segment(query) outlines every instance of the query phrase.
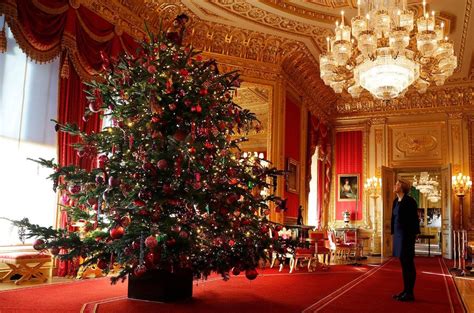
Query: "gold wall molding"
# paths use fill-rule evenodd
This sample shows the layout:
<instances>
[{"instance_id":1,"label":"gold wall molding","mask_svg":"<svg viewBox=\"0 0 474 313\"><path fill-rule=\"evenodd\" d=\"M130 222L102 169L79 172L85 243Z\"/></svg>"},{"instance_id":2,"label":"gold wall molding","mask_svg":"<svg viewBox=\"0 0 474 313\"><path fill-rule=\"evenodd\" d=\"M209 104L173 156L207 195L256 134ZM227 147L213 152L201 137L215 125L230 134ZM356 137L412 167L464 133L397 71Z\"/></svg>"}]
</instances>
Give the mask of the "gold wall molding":
<instances>
[{"instance_id":1,"label":"gold wall molding","mask_svg":"<svg viewBox=\"0 0 474 313\"><path fill-rule=\"evenodd\" d=\"M470 117L468 121L467 121L469 149L469 162L470 174L471 180L474 176L474 138L473 134L474 128L474 119ZM472 196L472 192L471 190L470 203L470 208L471 212L470 217L470 224L473 225L474 223L474 214L472 214L472 210L474 209L474 196ZM453 175L454 175L458 172L453 171Z\"/></svg>"},{"instance_id":2,"label":"gold wall molding","mask_svg":"<svg viewBox=\"0 0 474 313\"><path fill-rule=\"evenodd\" d=\"M375 114L386 116L405 115L409 114L443 112L474 110L474 85L468 85L466 86L460 86L430 89L424 94L420 94L415 91L409 91L405 97L394 99L388 102L376 100L371 96L365 93L358 99L352 99L349 95L345 95L337 101L336 108L336 112L340 115L337 117L372 116Z\"/></svg>"},{"instance_id":3,"label":"gold wall molding","mask_svg":"<svg viewBox=\"0 0 474 313\"><path fill-rule=\"evenodd\" d=\"M433 122L405 124L388 125L388 152L389 166L393 167L408 166L426 166L426 164L443 165L445 162L447 154L446 127L446 122Z\"/></svg>"}]
</instances>

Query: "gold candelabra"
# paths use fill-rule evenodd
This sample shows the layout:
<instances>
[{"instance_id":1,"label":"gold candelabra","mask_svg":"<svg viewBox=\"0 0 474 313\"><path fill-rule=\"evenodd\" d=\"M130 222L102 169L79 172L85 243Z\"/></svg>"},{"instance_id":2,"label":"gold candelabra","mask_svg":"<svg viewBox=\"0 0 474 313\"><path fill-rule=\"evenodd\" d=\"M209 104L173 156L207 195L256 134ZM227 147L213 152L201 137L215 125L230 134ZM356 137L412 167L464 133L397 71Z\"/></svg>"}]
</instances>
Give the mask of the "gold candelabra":
<instances>
[{"instance_id":1,"label":"gold candelabra","mask_svg":"<svg viewBox=\"0 0 474 313\"><path fill-rule=\"evenodd\" d=\"M367 179L365 184L364 185L365 190L366 190L369 197L374 199L374 229L376 229L377 222L377 218L376 214L377 210L377 198L380 196L381 192L381 187L382 183L381 178L379 178L374 176L372 177ZM369 210L367 205L366 208L366 217L367 221L370 221L370 219L368 219L368 212ZM369 222L366 223L370 228Z\"/></svg>"},{"instance_id":2,"label":"gold candelabra","mask_svg":"<svg viewBox=\"0 0 474 313\"><path fill-rule=\"evenodd\" d=\"M469 176L466 176L459 172L457 176L452 176L452 188L459 200L459 209L460 221L459 226L460 224L460 229L463 229L463 201L465 194L466 194L471 190L472 186L472 182Z\"/></svg>"}]
</instances>

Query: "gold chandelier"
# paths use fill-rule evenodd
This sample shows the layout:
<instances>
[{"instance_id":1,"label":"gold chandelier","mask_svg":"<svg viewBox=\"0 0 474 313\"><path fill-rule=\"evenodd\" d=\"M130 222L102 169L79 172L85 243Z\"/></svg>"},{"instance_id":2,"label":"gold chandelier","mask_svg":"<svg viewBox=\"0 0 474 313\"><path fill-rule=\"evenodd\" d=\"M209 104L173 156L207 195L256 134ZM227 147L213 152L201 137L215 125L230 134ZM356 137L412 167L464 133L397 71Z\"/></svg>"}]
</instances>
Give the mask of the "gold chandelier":
<instances>
[{"instance_id":1,"label":"gold chandelier","mask_svg":"<svg viewBox=\"0 0 474 313\"><path fill-rule=\"evenodd\" d=\"M407 8L406 0L368 0L364 1L366 16L361 16L361 2L358 0L358 15L352 18L352 26L344 25L344 11L341 12L342 18L341 23L336 21L335 36L327 39L327 52L320 54L320 74L325 84L330 86L336 93L341 93L345 88L352 97L357 98L364 89L368 90L375 98L386 100L392 99L404 94L409 86L413 85L420 93L424 93L432 82L440 87L453 72L457 65L457 58L454 54L453 42L444 37L444 22L436 26L434 10L431 15L426 12L426 0L423 0L423 15L417 19L415 24L414 12Z\"/></svg>"}]
</instances>

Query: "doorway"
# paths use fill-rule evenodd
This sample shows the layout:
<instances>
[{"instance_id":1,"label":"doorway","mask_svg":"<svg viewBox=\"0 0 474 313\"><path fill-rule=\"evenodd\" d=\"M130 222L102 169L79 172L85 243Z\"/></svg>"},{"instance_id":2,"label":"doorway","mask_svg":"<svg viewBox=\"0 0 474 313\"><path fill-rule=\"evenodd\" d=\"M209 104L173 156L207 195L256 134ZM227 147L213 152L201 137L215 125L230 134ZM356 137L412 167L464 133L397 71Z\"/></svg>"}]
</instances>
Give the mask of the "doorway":
<instances>
[{"instance_id":1,"label":"doorway","mask_svg":"<svg viewBox=\"0 0 474 313\"><path fill-rule=\"evenodd\" d=\"M430 168L414 168L410 169L402 168L397 169L385 167L382 168L383 203L382 218L383 225L382 232L382 256L387 257L392 256L391 219L391 215L392 203L395 196L393 193L393 185L397 178L408 180L413 185L409 193L418 203L418 213L421 233L415 247L416 255L443 255L444 258L452 259L452 246L451 242L452 224L451 197L451 168L449 165L444 167Z\"/></svg>"}]
</instances>

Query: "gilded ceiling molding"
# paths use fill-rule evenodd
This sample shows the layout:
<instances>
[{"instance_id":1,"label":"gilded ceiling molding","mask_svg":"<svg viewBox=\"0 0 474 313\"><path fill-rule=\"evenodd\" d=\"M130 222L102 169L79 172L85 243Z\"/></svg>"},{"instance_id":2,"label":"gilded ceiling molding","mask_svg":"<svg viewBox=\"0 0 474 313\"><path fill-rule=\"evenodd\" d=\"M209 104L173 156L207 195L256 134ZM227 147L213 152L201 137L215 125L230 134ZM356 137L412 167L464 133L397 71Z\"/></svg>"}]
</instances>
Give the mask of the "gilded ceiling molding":
<instances>
[{"instance_id":1,"label":"gilded ceiling molding","mask_svg":"<svg viewBox=\"0 0 474 313\"><path fill-rule=\"evenodd\" d=\"M244 18L265 26L299 35L303 34L312 38L319 38L316 40L319 51L323 51L326 43L326 37L333 35L332 30L306 23L304 23L288 19L284 17L261 9L244 0L209 0L212 4L233 14Z\"/></svg>"},{"instance_id":2,"label":"gilded ceiling molding","mask_svg":"<svg viewBox=\"0 0 474 313\"><path fill-rule=\"evenodd\" d=\"M370 124L374 126L375 125L383 125L387 123L387 118L383 117L373 117L375 118L370 119Z\"/></svg>"},{"instance_id":3,"label":"gilded ceiling molding","mask_svg":"<svg viewBox=\"0 0 474 313\"><path fill-rule=\"evenodd\" d=\"M150 19L146 17L140 17L122 3L129 3L129 1L119 0L121 1L95 0L80 0L81 4L82 5L103 18L112 24L138 40L142 40L145 34L145 22ZM151 30L155 30L152 25L148 25Z\"/></svg>"},{"instance_id":4,"label":"gilded ceiling molding","mask_svg":"<svg viewBox=\"0 0 474 313\"><path fill-rule=\"evenodd\" d=\"M462 33L461 42L458 59L458 66L455 70L455 72L459 72L461 70L463 63L465 49L467 37L467 35L469 28L469 24L472 7L472 0L467 0L466 3L465 13L463 23L463 28Z\"/></svg>"},{"instance_id":5,"label":"gilded ceiling molding","mask_svg":"<svg viewBox=\"0 0 474 313\"><path fill-rule=\"evenodd\" d=\"M233 71L239 71L240 75L243 76L265 80L270 81L274 81L278 79L280 75L279 70L277 66L269 66L260 62L254 62L247 60L205 52L203 56L207 58L211 58L217 61L219 71L223 73Z\"/></svg>"},{"instance_id":6,"label":"gilded ceiling molding","mask_svg":"<svg viewBox=\"0 0 474 313\"><path fill-rule=\"evenodd\" d=\"M324 23L333 24L339 19L340 19L340 15L317 11L307 9L307 8L291 3L285 1L277 0L262 0L263 3L269 6L276 8L286 13L300 16L301 17L312 19L316 21ZM317 1L317 4L328 7L335 7L333 3L328 4L328 1L322 1L325 3L321 3L321 1ZM339 7L347 6L349 4L345 1L343 5L339 5ZM340 3L343 1L336 1Z\"/></svg>"},{"instance_id":7,"label":"gilded ceiling molding","mask_svg":"<svg viewBox=\"0 0 474 313\"><path fill-rule=\"evenodd\" d=\"M380 101L365 93L358 99L354 99L345 93L337 102L336 107L336 111L341 117L355 114L359 115L381 113L384 115L400 115L418 113L448 112L455 110L461 111L474 108L474 86L469 86L448 87L435 89L430 89L424 94L420 94L415 91L408 92L404 97L395 99L389 102Z\"/></svg>"},{"instance_id":8,"label":"gilded ceiling molding","mask_svg":"<svg viewBox=\"0 0 474 313\"><path fill-rule=\"evenodd\" d=\"M337 98L333 91L323 83L319 76L314 74L319 72L319 66L312 58L308 57L308 53L303 50L298 50L287 56L281 65L283 70L291 81L300 88L305 90L307 94L313 101L315 103L327 113L325 114L331 114L332 111Z\"/></svg>"}]
</instances>

